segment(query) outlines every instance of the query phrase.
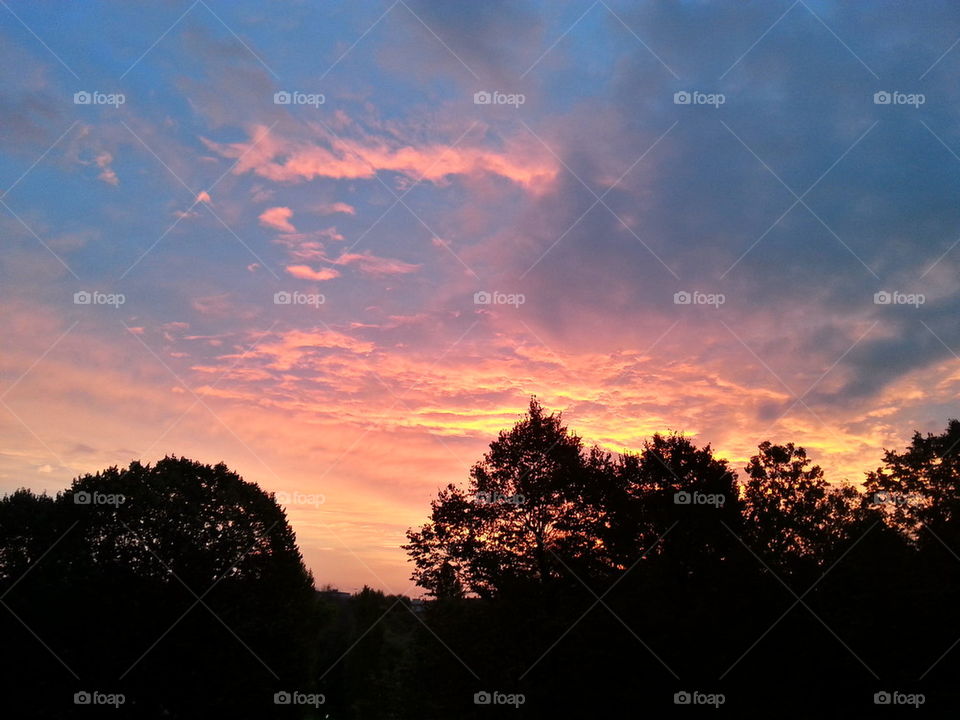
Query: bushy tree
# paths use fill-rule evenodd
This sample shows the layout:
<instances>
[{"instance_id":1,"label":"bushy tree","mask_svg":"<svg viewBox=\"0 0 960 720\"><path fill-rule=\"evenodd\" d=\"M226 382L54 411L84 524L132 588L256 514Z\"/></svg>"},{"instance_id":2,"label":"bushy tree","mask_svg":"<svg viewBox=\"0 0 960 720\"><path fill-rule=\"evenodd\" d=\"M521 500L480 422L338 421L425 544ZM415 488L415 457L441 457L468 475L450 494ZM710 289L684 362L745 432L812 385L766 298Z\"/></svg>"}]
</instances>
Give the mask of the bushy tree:
<instances>
[{"instance_id":1,"label":"bushy tree","mask_svg":"<svg viewBox=\"0 0 960 720\"><path fill-rule=\"evenodd\" d=\"M706 447L699 448L681 434L655 435L639 454L614 456L595 448L589 450L563 425L560 414L548 415L534 398L527 413L511 430L501 432L481 461L473 467L467 489L450 484L432 501L430 521L417 531L409 530L406 548L415 564L414 579L435 596L443 571L454 574L470 592L486 597L535 581L541 585L570 576L602 585L634 565L646 553L674 552L676 562L692 568L694 562L712 562L724 557L742 521L735 474Z\"/></svg>"},{"instance_id":2,"label":"bushy tree","mask_svg":"<svg viewBox=\"0 0 960 720\"><path fill-rule=\"evenodd\" d=\"M834 550L847 539L851 521L860 503L859 492L847 485L832 486L828 483L820 466L812 464L804 448L790 443L779 445L766 441L759 445L757 453L745 468L746 478L743 484L744 514L744 529L750 545L770 563L789 573L809 565L820 565L834 554Z\"/></svg>"},{"instance_id":3,"label":"bushy tree","mask_svg":"<svg viewBox=\"0 0 960 720\"><path fill-rule=\"evenodd\" d=\"M918 432L913 435L910 445L903 451L885 450L882 466L869 474L865 485L869 502L883 513L890 522L922 546L943 543L956 548L960 542L960 448L960 421L951 418L944 433L923 435Z\"/></svg>"},{"instance_id":4,"label":"bushy tree","mask_svg":"<svg viewBox=\"0 0 960 720\"><path fill-rule=\"evenodd\" d=\"M311 681L314 590L285 514L272 497L221 464L213 466L169 456L152 466L138 463L81 477L53 500L21 491L0 501L0 592L23 625L10 614L2 617L7 679L38 690L36 696L55 705L69 704L73 695L41 692L45 683L59 681L57 657L82 678L77 688L121 691L137 702L139 716L193 717L198 708L272 707L273 691L306 686ZM47 669L25 668L14 661L21 652L31 657L43 646L25 628L34 628L51 650Z\"/></svg>"},{"instance_id":5,"label":"bushy tree","mask_svg":"<svg viewBox=\"0 0 960 720\"><path fill-rule=\"evenodd\" d=\"M409 531L407 549L415 563L414 578L434 596L442 585L449 585L451 572L470 591L484 597L533 580L545 584L560 571L554 554L561 536L578 525L577 518L582 512L573 491L586 466L580 439L568 432L559 415L547 415L539 403L532 398L527 415L510 430L501 432L481 461L472 468L467 490L451 484L432 503L430 521L418 531Z\"/></svg>"}]
</instances>

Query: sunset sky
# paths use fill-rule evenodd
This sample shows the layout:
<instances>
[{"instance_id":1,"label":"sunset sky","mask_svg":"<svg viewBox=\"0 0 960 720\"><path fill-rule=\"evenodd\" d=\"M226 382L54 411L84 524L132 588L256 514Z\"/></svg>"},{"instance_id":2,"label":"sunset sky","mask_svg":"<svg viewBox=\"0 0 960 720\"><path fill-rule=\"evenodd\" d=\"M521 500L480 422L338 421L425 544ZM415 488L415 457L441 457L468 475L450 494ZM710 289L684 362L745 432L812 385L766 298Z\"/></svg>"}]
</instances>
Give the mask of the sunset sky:
<instances>
[{"instance_id":1,"label":"sunset sky","mask_svg":"<svg viewBox=\"0 0 960 720\"><path fill-rule=\"evenodd\" d=\"M543 2L502 1L295 2L5 3L0 8L0 493L24 486L56 493L81 473L176 454L229 467L282 497L316 582L415 594L401 545L406 528L422 523L439 486L464 480L496 432L513 424L533 393L590 444L635 451L654 431L684 430L740 467L762 440L803 444L832 480L858 481L915 431L939 431L956 414L960 381L960 114L960 12L952 2Z\"/></svg>"}]
</instances>

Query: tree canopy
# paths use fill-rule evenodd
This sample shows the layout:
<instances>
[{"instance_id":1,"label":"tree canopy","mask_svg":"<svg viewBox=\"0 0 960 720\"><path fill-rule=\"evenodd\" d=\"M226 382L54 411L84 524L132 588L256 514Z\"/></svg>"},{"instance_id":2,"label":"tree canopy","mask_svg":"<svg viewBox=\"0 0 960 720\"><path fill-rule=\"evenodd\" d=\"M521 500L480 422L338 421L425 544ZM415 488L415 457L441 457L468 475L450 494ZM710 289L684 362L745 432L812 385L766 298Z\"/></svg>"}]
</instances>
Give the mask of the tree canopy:
<instances>
[{"instance_id":1,"label":"tree canopy","mask_svg":"<svg viewBox=\"0 0 960 720\"><path fill-rule=\"evenodd\" d=\"M106 690L136 699L142 717L183 716L199 698L219 707L272 706L273 689L280 676L306 685L310 680L313 585L284 512L270 496L221 464L213 466L168 456L152 466L137 463L76 478L70 488L53 498L20 490L0 499L0 591L10 611L2 615L4 674L30 687L62 688L64 679L76 683L77 691ZM36 678L36 666L46 666L45 652L61 660L62 667L52 667ZM31 636L33 627L43 628L43 645ZM157 675L164 677L163 689L156 682ZM51 702L63 699L49 692Z\"/></svg>"}]
</instances>

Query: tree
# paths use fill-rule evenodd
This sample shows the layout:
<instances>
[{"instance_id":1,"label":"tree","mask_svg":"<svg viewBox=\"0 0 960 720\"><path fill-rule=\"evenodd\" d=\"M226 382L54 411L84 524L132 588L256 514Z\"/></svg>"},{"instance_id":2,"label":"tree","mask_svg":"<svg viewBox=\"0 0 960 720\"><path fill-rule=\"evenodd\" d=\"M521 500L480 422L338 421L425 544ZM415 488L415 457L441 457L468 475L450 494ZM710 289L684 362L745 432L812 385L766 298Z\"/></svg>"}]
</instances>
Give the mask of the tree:
<instances>
[{"instance_id":1,"label":"tree","mask_svg":"<svg viewBox=\"0 0 960 720\"><path fill-rule=\"evenodd\" d=\"M714 563L726 557L741 527L741 508L735 472L729 469L727 461L715 458L710 444L699 449L689 438L677 433L664 435L657 433L649 440L636 460L622 459L621 464L627 490L634 502L633 506L643 519L637 539L638 545L645 549L661 538L660 553L673 552L677 561L690 568L704 560Z\"/></svg>"},{"instance_id":2,"label":"tree","mask_svg":"<svg viewBox=\"0 0 960 720\"><path fill-rule=\"evenodd\" d=\"M5 600L29 628L37 628L52 651L93 688L112 689L137 699L140 716L191 714L198 707L237 708L270 707L279 677L287 688L306 688L311 676L313 581L304 565L291 528L274 498L222 465L205 465L183 458L167 457L152 466L137 463L78 478L53 500L22 491L0 501L0 532L4 549L0 556L0 592L11 589ZM21 648L30 657L39 644L13 617L6 616L2 635L13 643L4 653L6 662L16 659ZM26 687L40 687L64 668L55 665L44 671L11 663L4 674ZM39 693L53 703L66 696ZM28 519L24 510L41 511Z\"/></svg>"},{"instance_id":3,"label":"tree","mask_svg":"<svg viewBox=\"0 0 960 720\"><path fill-rule=\"evenodd\" d=\"M765 560L787 572L796 571L806 565L821 565L845 539L856 508L859 504L859 493L848 485L833 487L825 480L823 470L809 459L804 448L793 444L775 445L766 440L758 446L759 452L753 456L745 469L747 478L743 486L745 531L749 543Z\"/></svg>"},{"instance_id":4,"label":"tree","mask_svg":"<svg viewBox=\"0 0 960 720\"><path fill-rule=\"evenodd\" d=\"M483 677L497 679L507 688L543 657L530 688L543 704L549 696L557 699L546 714L571 712L564 689L575 683L604 686L612 710L638 673L662 673L658 660L637 642L639 636L649 641L657 656L674 655L669 662L709 663L709 657L690 659L686 650L697 641L726 642L734 625L728 622L689 622L689 618L735 617L734 599L720 593L740 578L729 562L742 525L735 473L707 447L698 447L682 434L655 435L639 453L614 455L596 447L587 450L556 414L549 414L533 399L527 413L510 430L501 432L472 472L466 489L450 483L433 501L429 523L408 532L407 550L415 564L414 579L434 597L442 597L454 576L476 597L457 603L431 603L426 619L439 637ZM441 665L445 687L462 687L464 679ZM484 641L477 644L477 625L484 627Z\"/></svg>"},{"instance_id":5,"label":"tree","mask_svg":"<svg viewBox=\"0 0 960 720\"><path fill-rule=\"evenodd\" d=\"M554 554L560 537L578 524L574 519L581 511L574 501L575 478L586 471L580 439L568 432L559 415L547 415L534 397L527 413L511 430L501 432L481 461L472 468L467 491L450 484L431 504L431 520L418 531L408 531L409 542L404 547L415 562L414 580L436 597L439 588L450 585L451 568L458 581L470 591L485 597L532 581L547 583L560 572Z\"/></svg>"},{"instance_id":6,"label":"tree","mask_svg":"<svg viewBox=\"0 0 960 720\"><path fill-rule=\"evenodd\" d=\"M33 562L37 561L48 548L44 544L54 507L54 499L45 494L36 495L23 487L10 494L0 498L0 587L13 582L25 573Z\"/></svg>"},{"instance_id":7,"label":"tree","mask_svg":"<svg viewBox=\"0 0 960 720\"><path fill-rule=\"evenodd\" d=\"M943 543L956 548L960 542L960 442L960 421L951 418L944 433L938 435L914 433L909 447L902 452L885 449L883 466L868 474L865 486L871 504L883 513L884 517L921 547Z\"/></svg>"},{"instance_id":8,"label":"tree","mask_svg":"<svg viewBox=\"0 0 960 720\"><path fill-rule=\"evenodd\" d=\"M690 571L694 564L713 562L725 556L740 526L740 507L735 476L725 461L714 458L710 446L699 448L681 434L655 435L639 454L614 456L597 448L586 451L578 438L563 425L560 415L548 415L534 398L527 413L511 430L501 432L481 461L472 469L468 490L449 484L432 503L430 521L418 531L409 531L407 549L415 563L414 580L436 596L442 568L450 568L467 589L485 598L535 581L542 585L561 579L592 582L602 586L635 564L647 551L657 554L673 549L676 561ZM658 542L670 531L671 538Z\"/></svg>"}]
</instances>

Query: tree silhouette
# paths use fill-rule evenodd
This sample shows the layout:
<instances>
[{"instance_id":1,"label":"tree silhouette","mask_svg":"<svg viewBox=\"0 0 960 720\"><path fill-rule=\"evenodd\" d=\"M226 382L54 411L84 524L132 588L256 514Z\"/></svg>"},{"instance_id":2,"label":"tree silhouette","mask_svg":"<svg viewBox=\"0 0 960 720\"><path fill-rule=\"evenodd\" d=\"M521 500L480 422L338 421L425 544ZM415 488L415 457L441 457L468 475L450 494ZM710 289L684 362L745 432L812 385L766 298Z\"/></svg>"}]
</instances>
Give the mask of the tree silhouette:
<instances>
[{"instance_id":1,"label":"tree silhouette","mask_svg":"<svg viewBox=\"0 0 960 720\"><path fill-rule=\"evenodd\" d=\"M954 611L960 599L960 460L960 422L951 419L943 435L915 435L905 451L884 451L883 466L867 475L865 494L847 483L831 484L801 446L762 442L739 479L728 463L680 433L654 434L636 454L591 449L533 398L525 415L495 438L462 487L452 483L438 493L426 523L406 536L414 577L433 599L427 603L366 588L353 596L315 592L284 514L273 498L226 468L173 457L81 477L55 498L20 489L0 499L0 619L2 696L18 717L68 717L73 692L87 688L125 693L135 718L282 716L271 700L278 689L325 693L323 712L337 718L487 718L497 711L472 700L479 690L524 693L526 704L508 711L514 719L615 715L637 707L657 717L675 712L674 693L685 688L726 692L732 714L791 701L785 715L862 713L879 688L927 692L929 710L940 717L959 703L960 652L952 653L960 627Z\"/></svg>"},{"instance_id":2,"label":"tree silhouette","mask_svg":"<svg viewBox=\"0 0 960 720\"><path fill-rule=\"evenodd\" d=\"M568 433L558 415L546 415L538 402L532 399L526 416L509 431L501 432L481 461L472 468L468 490L462 490L451 484L433 501L430 521L419 532L408 531L409 542L405 547L415 561L415 580L435 596L441 584L449 584L451 570L466 588L483 597L534 581L544 584L560 572L554 554L562 536L579 526L583 510L574 501L575 478L586 471L580 439Z\"/></svg>"},{"instance_id":3,"label":"tree silhouette","mask_svg":"<svg viewBox=\"0 0 960 720\"><path fill-rule=\"evenodd\" d=\"M793 574L811 565L820 565L847 540L849 524L859 502L859 493L849 485L832 486L825 479L821 467L812 464L804 449L793 444L775 445L766 441L759 445L759 452L753 456L745 469L746 479L743 486L745 535L754 549L767 561L787 574Z\"/></svg>"},{"instance_id":4,"label":"tree silhouette","mask_svg":"<svg viewBox=\"0 0 960 720\"><path fill-rule=\"evenodd\" d=\"M942 541L955 547L960 540L960 461L960 421L952 419L943 433L938 435L915 433L908 448L904 451L885 450L883 466L868 474L865 486L869 500L887 519L922 546Z\"/></svg>"},{"instance_id":5,"label":"tree silhouette","mask_svg":"<svg viewBox=\"0 0 960 720\"><path fill-rule=\"evenodd\" d=\"M311 670L313 586L281 507L268 495L221 464L212 467L182 458L166 457L153 466L137 463L81 477L54 500L20 491L0 502L3 549L0 566L7 603L23 624L9 614L4 617L5 677L24 687L62 686L58 673L76 673L76 691L98 689L125 693L143 717L163 716L184 717L202 707L232 708L271 707L276 686L306 686ZM33 658L42 647L27 629L36 627L51 651L28 671L16 662L21 652ZM40 694L56 708L71 702L72 693Z\"/></svg>"}]
</instances>

